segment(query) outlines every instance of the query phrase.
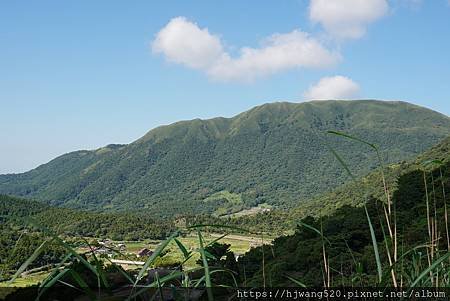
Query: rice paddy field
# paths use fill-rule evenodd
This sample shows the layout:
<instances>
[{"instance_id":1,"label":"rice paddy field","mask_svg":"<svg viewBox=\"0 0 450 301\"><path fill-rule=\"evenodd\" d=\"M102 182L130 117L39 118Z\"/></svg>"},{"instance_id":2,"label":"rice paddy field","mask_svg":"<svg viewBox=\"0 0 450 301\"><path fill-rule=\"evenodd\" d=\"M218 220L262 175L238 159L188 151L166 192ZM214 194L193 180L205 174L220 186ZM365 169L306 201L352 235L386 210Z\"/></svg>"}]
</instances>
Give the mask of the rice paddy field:
<instances>
[{"instance_id":1,"label":"rice paddy field","mask_svg":"<svg viewBox=\"0 0 450 301\"><path fill-rule=\"evenodd\" d=\"M237 256L243 255L253 247L260 246L263 241L265 245L269 243L274 239L271 237L266 237L262 238L260 237L230 234L222 238L223 234L213 233L209 233L204 235L205 243L207 244L218 239L220 243L229 244L232 252ZM145 248L154 251L161 242L156 240L145 240L147 241L114 242L117 243L122 243L126 245L126 249L125 253L131 253L135 254L140 250ZM173 241L168 246L166 254L163 256L164 262L180 262L184 259L182 253ZM198 248L198 237L194 234L189 234L179 238L179 241L186 247L188 251L192 251ZM186 267L193 267L197 265L196 262L199 258L198 254L194 256L186 262ZM157 261L156 266L159 265Z\"/></svg>"},{"instance_id":2,"label":"rice paddy field","mask_svg":"<svg viewBox=\"0 0 450 301\"><path fill-rule=\"evenodd\" d=\"M224 236L218 233L205 233L203 237L206 245L207 244L216 240L221 243L231 244L230 248L236 256L243 255L253 247L256 247L261 245L270 243L273 239L272 237L261 237L241 235L232 234ZM126 246L123 252L124 255L134 255L144 248L154 251L162 241L158 240L146 240L142 241L110 241L114 245L123 244ZM0 287L26 287L38 284L48 276L49 272L44 271L25 275L17 278L12 283L6 282L0 282ZM167 250L161 258L155 262L155 267L167 264L181 262L183 261L183 255L173 240L166 249ZM199 248L197 235L193 234L189 234L179 237L179 241L191 252ZM185 263L185 267L191 268L197 266L197 262L201 256L197 253ZM138 265L121 265L126 269L135 269L141 267ZM82 253L86 252L86 248L79 248L77 252ZM140 261L146 261L143 257ZM89 240L96 240L91 238Z\"/></svg>"}]
</instances>

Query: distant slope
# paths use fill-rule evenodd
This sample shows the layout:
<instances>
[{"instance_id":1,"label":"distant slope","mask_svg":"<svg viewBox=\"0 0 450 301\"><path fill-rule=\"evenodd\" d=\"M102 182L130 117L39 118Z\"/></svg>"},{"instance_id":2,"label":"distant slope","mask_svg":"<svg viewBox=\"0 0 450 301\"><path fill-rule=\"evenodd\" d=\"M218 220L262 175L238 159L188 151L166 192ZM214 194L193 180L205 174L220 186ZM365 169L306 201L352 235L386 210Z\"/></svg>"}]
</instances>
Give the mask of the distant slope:
<instances>
[{"instance_id":1,"label":"distant slope","mask_svg":"<svg viewBox=\"0 0 450 301\"><path fill-rule=\"evenodd\" d=\"M166 215L194 212L217 212L228 213L264 203L283 208L295 206L314 196L336 187L349 180L324 143L324 138L342 154L357 175L363 175L376 167L376 159L370 150L354 143L324 136L327 130L337 130L361 137L379 145L383 152L389 153L388 162L396 162L419 154L450 134L450 119L442 114L404 102L393 102L362 100L358 101L321 101L302 103L273 103L259 106L231 118L184 121L152 130L139 140L124 146L110 146L93 151L80 151L66 154L29 172L21 174L0 176L0 193L30 197L58 205L97 210L147 209L155 214Z\"/></svg>"},{"instance_id":2,"label":"distant slope","mask_svg":"<svg viewBox=\"0 0 450 301\"><path fill-rule=\"evenodd\" d=\"M377 282L377 274L372 241L365 211L361 205L367 200L368 213L372 220L384 273L388 275L390 269L383 240L387 225L384 218L382 203L384 196L379 172L373 172L354 183L348 184L313 200L310 207L302 206L296 210L263 214L241 221L241 226L254 225L258 222L266 221L264 225L258 225L258 229L290 223L291 229L296 229L295 233L275 239L272 246L266 246L265 254L259 246L238 259L240 263L244 264L249 287L261 285L264 274L272 286L284 286L295 285L286 276L292 277L308 286L319 286L323 284L323 249L324 239L314 231L300 225L300 221L323 231L323 236L327 238L327 261L333 274L331 286L358 286ZM398 275L404 271L406 276L411 271L404 267L419 266L418 261L423 260L422 265L428 267L426 252L422 246L430 244L427 229L427 217L426 192L432 205L429 210L439 237L435 242L435 249L445 254L447 250L447 241L445 210L445 203L448 208L450 185L450 137L429 150L411 161L391 165L388 172L391 184L391 199L396 209L395 219L397 224L399 252L398 258L401 263L396 265ZM409 286L416 277L404 277L404 287ZM261 264L263 253L265 265L263 270ZM391 282L390 277L386 277L386 283ZM314 217L304 215L311 213ZM436 160L441 162L429 163ZM367 192L368 198L363 197ZM274 219L280 222L273 223ZM424 177L427 184L425 188Z\"/></svg>"},{"instance_id":3,"label":"distant slope","mask_svg":"<svg viewBox=\"0 0 450 301\"><path fill-rule=\"evenodd\" d=\"M364 199L363 191L370 197L376 198L381 200L385 199L380 168L359 179L355 182L351 182L341 186L329 192L319 196L291 211L293 215L300 216L311 215L316 216L320 216L332 214L336 209L345 205L356 206L362 206ZM438 163L432 161L441 161L443 166L449 166L450 162L450 136L438 144L415 158L408 161L404 161L388 165L384 170L390 193L392 196L398 188L398 179L405 174L418 170L423 170L427 171L437 168Z\"/></svg>"}]
</instances>

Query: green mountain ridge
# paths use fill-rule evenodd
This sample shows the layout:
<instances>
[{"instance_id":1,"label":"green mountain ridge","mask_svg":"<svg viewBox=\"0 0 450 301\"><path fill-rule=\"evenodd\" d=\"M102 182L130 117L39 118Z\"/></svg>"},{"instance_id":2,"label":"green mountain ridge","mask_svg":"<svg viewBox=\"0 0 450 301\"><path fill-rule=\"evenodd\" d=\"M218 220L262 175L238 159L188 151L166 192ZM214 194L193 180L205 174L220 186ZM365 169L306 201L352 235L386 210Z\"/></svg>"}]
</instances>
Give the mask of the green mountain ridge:
<instances>
[{"instance_id":1,"label":"green mountain ridge","mask_svg":"<svg viewBox=\"0 0 450 301\"><path fill-rule=\"evenodd\" d=\"M231 118L183 121L153 129L141 138L127 145L111 145L92 151L78 151L63 155L33 170L22 174L0 175L0 193L37 199L52 204L92 210L144 210L165 216L183 213L213 212L220 207L226 211L231 212L265 203L281 208L293 207L317 195L330 190L346 182L348 178L325 145L325 140L344 156L358 176L364 175L377 166L376 158L371 151L360 146L325 134L327 130L337 130L357 136L377 144L382 151L389 154L386 161L392 163L410 158L426 150L450 134L450 117L409 103L368 100L354 101L318 101L302 103L271 103L256 107ZM242 201L238 203L225 199L213 202L203 202L209 197L218 193L224 195L238 195Z\"/></svg>"}]
</instances>

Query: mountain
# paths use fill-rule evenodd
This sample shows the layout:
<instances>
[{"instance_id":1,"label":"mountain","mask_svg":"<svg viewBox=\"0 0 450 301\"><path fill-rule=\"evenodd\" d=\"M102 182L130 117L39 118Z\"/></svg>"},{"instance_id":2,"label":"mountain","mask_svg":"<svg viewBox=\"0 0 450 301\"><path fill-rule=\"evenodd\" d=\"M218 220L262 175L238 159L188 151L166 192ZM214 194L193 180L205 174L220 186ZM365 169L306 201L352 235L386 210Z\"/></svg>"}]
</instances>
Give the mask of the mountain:
<instances>
[{"instance_id":1,"label":"mountain","mask_svg":"<svg viewBox=\"0 0 450 301\"><path fill-rule=\"evenodd\" d=\"M153 129L140 139L128 145L111 145L92 151L76 151L59 157L26 173L0 175L0 193L27 197L57 205L94 210L145 210L161 216L198 212L224 214L263 204L268 207L289 208L296 206L317 195L330 190L348 181L347 176L326 146L326 142L339 152L358 176L366 174L377 166L377 160L372 150L359 144L326 134L326 130L336 130L360 137L378 145L383 153L388 155L386 162L395 162L407 159L423 152L450 134L450 117L409 103L368 100L354 101L319 101L300 103L271 103L256 107L231 118L183 121Z\"/></svg>"},{"instance_id":2,"label":"mountain","mask_svg":"<svg viewBox=\"0 0 450 301\"><path fill-rule=\"evenodd\" d=\"M362 205L364 201L373 226L384 276L380 287L392 285L389 260L387 254L388 249L392 251L392 244L387 233L388 228L382 205L385 200L380 171L374 171L367 176L347 184L313 200L314 208L308 208L312 216L305 216L304 207L284 213L284 224L287 219L296 230L293 234L279 237L273 241L273 245L251 249L248 253L238 259L243 264L248 286L260 286L265 276L270 286L286 287L293 284L289 277L311 287L323 285L324 249L326 251L332 282L331 286L368 286L372 283L377 283L377 269L372 240L365 210ZM401 279L405 288L418 278L420 267L429 267L427 255L435 251L434 258L447 254L450 239L447 229L447 214L450 186L450 138L448 138L411 161L391 165L386 169L390 184L390 191L395 219L398 243L398 264L394 264L395 274ZM277 218L273 212L253 217L254 222L269 221ZM427 226L431 219L435 238L431 245ZM417 286L425 287L431 284L425 277ZM438 275L442 270L431 270ZM321 229L316 232L311 229ZM263 259L265 266L261 266Z\"/></svg>"}]
</instances>

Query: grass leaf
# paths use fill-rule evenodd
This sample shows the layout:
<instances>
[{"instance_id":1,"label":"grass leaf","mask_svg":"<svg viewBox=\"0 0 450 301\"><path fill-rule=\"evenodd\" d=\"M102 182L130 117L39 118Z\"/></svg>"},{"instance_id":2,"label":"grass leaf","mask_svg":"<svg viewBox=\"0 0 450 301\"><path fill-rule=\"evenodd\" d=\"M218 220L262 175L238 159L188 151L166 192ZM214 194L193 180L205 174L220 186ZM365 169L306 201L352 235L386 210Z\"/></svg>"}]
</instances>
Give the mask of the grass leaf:
<instances>
[{"instance_id":1,"label":"grass leaf","mask_svg":"<svg viewBox=\"0 0 450 301\"><path fill-rule=\"evenodd\" d=\"M142 278L150 266L162 252L169 244L173 239L179 235L178 231L174 233L171 236L161 243L160 244L156 249L154 253L148 258L144 265L139 272L135 282L134 285L135 287Z\"/></svg>"},{"instance_id":2,"label":"grass leaf","mask_svg":"<svg viewBox=\"0 0 450 301\"><path fill-rule=\"evenodd\" d=\"M32 254L19 268L15 273L9 282L10 283L15 282L13 281L23 273L26 269L42 252L44 248L49 241L47 240L45 240L39 247L35 249L35 250Z\"/></svg>"},{"instance_id":3,"label":"grass leaf","mask_svg":"<svg viewBox=\"0 0 450 301\"><path fill-rule=\"evenodd\" d=\"M293 282L301 287L306 288L307 286L298 280L295 279L287 275L285 275L286 278Z\"/></svg>"}]
</instances>

